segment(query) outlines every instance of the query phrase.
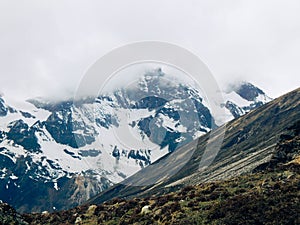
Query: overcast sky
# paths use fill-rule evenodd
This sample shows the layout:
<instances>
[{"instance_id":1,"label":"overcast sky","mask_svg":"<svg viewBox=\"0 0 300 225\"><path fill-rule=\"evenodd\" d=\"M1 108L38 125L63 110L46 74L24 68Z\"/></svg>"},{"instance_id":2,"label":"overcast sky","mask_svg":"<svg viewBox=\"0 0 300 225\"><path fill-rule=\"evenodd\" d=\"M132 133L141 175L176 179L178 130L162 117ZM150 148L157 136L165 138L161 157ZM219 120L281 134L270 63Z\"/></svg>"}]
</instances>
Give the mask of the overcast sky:
<instances>
[{"instance_id":1,"label":"overcast sky","mask_svg":"<svg viewBox=\"0 0 300 225\"><path fill-rule=\"evenodd\" d=\"M59 0L39 1L26 1L0 0L0 91L16 98L25 98L37 96L59 97L69 95L74 92L82 77L90 65L103 55L115 48L135 41L154 40L169 42L188 49L197 55L210 69L221 86L228 81L245 80L252 82L261 88L272 97L276 97L300 86L300 0L284 0L280 1L272 0L209 0L205 1L193 0L123 0L67 1Z\"/></svg>"}]
</instances>

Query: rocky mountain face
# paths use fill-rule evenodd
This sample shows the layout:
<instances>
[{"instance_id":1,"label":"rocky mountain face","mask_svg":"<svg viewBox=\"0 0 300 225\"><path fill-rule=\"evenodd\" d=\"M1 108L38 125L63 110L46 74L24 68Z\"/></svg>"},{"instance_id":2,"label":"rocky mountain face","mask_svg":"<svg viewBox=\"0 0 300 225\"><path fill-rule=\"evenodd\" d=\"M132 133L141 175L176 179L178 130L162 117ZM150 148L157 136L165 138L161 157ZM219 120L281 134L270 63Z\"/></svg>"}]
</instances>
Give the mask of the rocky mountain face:
<instances>
[{"instance_id":1,"label":"rocky mountain face","mask_svg":"<svg viewBox=\"0 0 300 225\"><path fill-rule=\"evenodd\" d=\"M178 82L172 83L164 81L165 73L160 69L156 69L143 75L136 86L125 89L119 89L96 98L89 98L73 101L49 102L42 100L35 99L18 104L7 102L4 96L0 97L0 199L11 204L20 212L46 210L50 211L68 208L80 204L93 196L130 176L141 169L148 166L165 155L175 151L179 148L211 130L217 126L208 106L198 91L191 86ZM225 101L220 107L226 107L226 121L244 114L250 110L265 103L270 100L261 90L248 83L243 83L237 88L233 88L224 94ZM127 136L121 137L123 133L129 133L137 144L132 146L132 140L127 140Z\"/></svg>"},{"instance_id":2,"label":"rocky mountain face","mask_svg":"<svg viewBox=\"0 0 300 225\"><path fill-rule=\"evenodd\" d=\"M199 142L191 158L178 173L170 177L160 176L159 182L150 186L124 185L116 185L109 190L93 199L88 203L69 210L50 213L18 214L6 204L0 204L0 221L17 224L300 224L299 192L300 186L300 117L299 110L300 88L226 124L227 129L223 145L213 163L207 168L199 168L200 159L203 155L204 147L204 140L208 140L209 133L196 140ZM180 148L137 173L129 179L136 181L151 173L159 173L160 165L163 161L174 162L174 158L180 158L181 154L174 155L180 151L188 151L188 146ZM222 127L210 132L212 136L217 137ZM209 176L204 171L208 170Z\"/></svg>"},{"instance_id":3,"label":"rocky mountain face","mask_svg":"<svg viewBox=\"0 0 300 225\"><path fill-rule=\"evenodd\" d=\"M220 149L218 153L211 164L206 167L201 167L201 160L206 150L207 143L212 142L216 142L220 136L223 127L213 130L208 134L202 136L197 140L197 144L189 144L182 147L172 154L169 154L129 178L122 183L114 186L108 190L93 198L90 202L91 204L100 203L116 197L125 198L157 196L192 185L197 185L202 183L223 180L268 168L272 168L272 165L284 164L293 161L297 163L299 160L299 130L300 108L300 89L297 89L245 115L226 124L226 132ZM169 162L177 166L190 151L194 152L189 159L183 162L182 168L175 173L172 173L172 169L176 170L176 166L168 167ZM163 170L166 166L169 170Z\"/></svg>"},{"instance_id":4,"label":"rocky mountain face","mask_svg":"<svg viewBox=\"0 0 300 225\"><path fill-rule=\"evenodd\" d=\"M237 85L232 85L229 89L229 91L224 93L224 99L226 99L226 102L224 104L225 107L230 113L234 118L237 118L258 107L259 107L272 100L272 99L265 94L262 90L250 83L244 82L241 83Z\"/></svg>"}]
</instances>

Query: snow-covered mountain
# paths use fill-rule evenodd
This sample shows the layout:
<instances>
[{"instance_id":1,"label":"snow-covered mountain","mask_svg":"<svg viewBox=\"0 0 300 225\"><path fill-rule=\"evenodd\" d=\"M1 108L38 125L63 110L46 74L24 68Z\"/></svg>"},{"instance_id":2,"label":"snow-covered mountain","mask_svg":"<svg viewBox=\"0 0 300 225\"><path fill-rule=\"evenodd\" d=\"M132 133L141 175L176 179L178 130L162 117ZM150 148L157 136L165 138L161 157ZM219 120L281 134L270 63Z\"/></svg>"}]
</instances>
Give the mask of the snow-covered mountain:
<instances>
[{"instance_id":1,"label":"snow-covered mountain","mask_svg":"<svg viewBox=\"0 0 300 225\"><path fill-rule=\"evenodd\" d=\"M87 98L74 101L49 102L36 99L16 104L12 102L6 101L5 97L0 97L0 199L11 204L20 211L36 211L67 208L81 203L115 183L119 182L168 153L213 129L216 125L207 103L203 99L199 91L189 85L178 82L168 82L163 78L167 75L159 68L148 72L142 76L136 86L125 89L120 88L110 93L93 98ZM270 101L263 91L249 83L241 83L224 94L225 102L219 106L227 108L224 122L244 114L250 110ZM45 198L50 200L45 202Z\"/></svg>"},{"instance_id":2,"label":"snow-covered mountain","mask_svg":"<svg viewBox=\"0 0 300 225\"><path fill-rule=\"evenodd\" d=\"M251 110L263 105L264 104L272 100L272 98L268 97L262 90L250 83L246 82L241 82L239 83L234 85L230 85L230 87L228 87L228 90L223 92L224 104L221 106L226 108L227 119L228 121L234 118L237 118L245 114Z\"/></svg>"}]
</instances>

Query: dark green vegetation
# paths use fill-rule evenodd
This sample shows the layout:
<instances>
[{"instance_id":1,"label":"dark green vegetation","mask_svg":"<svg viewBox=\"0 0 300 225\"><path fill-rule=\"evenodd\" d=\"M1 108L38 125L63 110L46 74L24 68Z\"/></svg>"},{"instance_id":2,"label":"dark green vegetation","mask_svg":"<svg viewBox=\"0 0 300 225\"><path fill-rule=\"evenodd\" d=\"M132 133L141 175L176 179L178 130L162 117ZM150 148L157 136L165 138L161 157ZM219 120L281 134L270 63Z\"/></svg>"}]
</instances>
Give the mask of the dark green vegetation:
<instances>
[{"instance_id":1,"label":"dark green vegetation","mask_svg":"<svg viewBox=\"0 0 300 225\"><path fill-rule=\"evenodd\" d=\"M99 205L82 206L71 210L52 214L32 214L24 216L25 220L31 224L74 224L76 220L80 224L300 224L300 204L299 200L300 196L300 164L289 164L276 169L263 172L259 172L248 176L240 176L226 181L209 183L193 186L188 186L179 191L157 197L141 198L136 198L128 200L114 199L106 203ZM142 208L149 205L149 209L142 214Z\"/></svg>"},{"instance_id":2,"label":"dark green vegetation","mask_svg":"<svg viewBox=\"0 0 300 225\"><path fill-rule=\"evenodd\" d=\"M0 203L0 224L7 225L15 225L13 224L19 225L23 225L27 224L20 215L16 213L15 209L12 208L12 207L5 203Z\"/></svg>"},{"instance_id":3,"label":"dark green vegetation","mask_svg":"<svg viewBox=\"0 0 300 225\"><path fill-rule=\"evenodd\" d=\"M178 191L157 197L143 198L136 198L128 200L114 199L106 203L99 205L87 205L78 207L67 211L63 211L55 213L33 214L28 214L21 217L16 215L14 211L6 205L6 211L1 214L2 210L2 205L0 211L0 219L3 224L24 224L24 220L29 224L74 224L76 220L78 224L300 224L300 204L299 200L300 196L300 165L294 161L278 168L252 174L248 176L241 176L220 182L214 182L192 186L188 186ZM149 210L142 214L142 207L149 205Z\"/></svg>"}]
</instances>

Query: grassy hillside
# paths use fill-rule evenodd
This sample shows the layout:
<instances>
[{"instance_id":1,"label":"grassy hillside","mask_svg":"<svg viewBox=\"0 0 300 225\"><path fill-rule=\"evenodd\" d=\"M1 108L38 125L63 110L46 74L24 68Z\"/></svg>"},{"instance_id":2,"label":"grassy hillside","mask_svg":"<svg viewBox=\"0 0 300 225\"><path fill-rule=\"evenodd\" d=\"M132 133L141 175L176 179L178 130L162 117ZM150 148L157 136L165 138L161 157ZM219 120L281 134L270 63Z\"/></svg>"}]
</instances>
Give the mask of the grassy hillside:
<instances>
[{"instance_id":1,"label":"grassy hillside","mask_svg":"<svg viewBox=\"0 0 300 225\"><path fill-rule=\"evenodd\" d=\"M175 175L155 188L145 189L138 187L117 185L110 190L92 200L87 204L69 210L50 213L49 212L18 215L13 209L6 204L0 204L0 224L93 224L134 224L138 225L143 224L252 224L300 224L300 128L299 105L300 88L290 93L277 99L255 111L251 112L247 115L229 123L222 148L213 165L203 173L197 169L198 163L201 156L203 141L198 145L197 149L186 166ZM122 196L102 203L101 203L112 196ZM152 171L147 168L143 171L150 173L159 172L159 170ZM161 160L168 162L168 155ZM188 146L179 150L183 151L189 148ZM141 177L139 173L135 178ZM200 141L208 137L204 136Z\"/></svg>"},{"instance_id":2,"label":"grassy hillside","mask_svg":"<svg viewBox=\"0 0 300 225\"><path fill-rule=\"evenodd\" d=\"M70 210L53 213L23 215L24 220L31 224L138 224L246 224L300 224L300 122L296 122L287 129L285 133L280 136L280 140L275 147L276 151L269 162L258 167L250 174L237 176L226 180L217 181L184 187L180 190L158 196L154 196L143 198L135 198L126 200L117 198L99 205L87 205L78 207Z\"/></svg>"},{"instance_id":3,"label":"grassy hillside","mask_svg":"<svg viewBox=\"0 0 300 225\"><path fill-rule=\"evenodd\" d=\"M300 224L300 164L292 163L278 168L245 176L241 176L225 181L208 183L199 185L186 187L181 190L163 196L146 198L135 198L130 200L114 199L106 203L99 205L89 205L78 207L72 210L49 214L36 214L24 215L25 220L30 224L73 224L77 221L77 224L185 224ZM145 206L149 206L148 210L145 210Z\"/></svg>"}]
</instances>

